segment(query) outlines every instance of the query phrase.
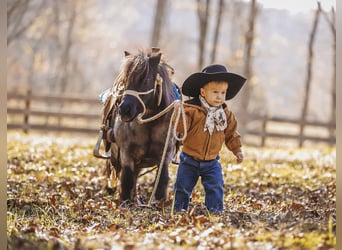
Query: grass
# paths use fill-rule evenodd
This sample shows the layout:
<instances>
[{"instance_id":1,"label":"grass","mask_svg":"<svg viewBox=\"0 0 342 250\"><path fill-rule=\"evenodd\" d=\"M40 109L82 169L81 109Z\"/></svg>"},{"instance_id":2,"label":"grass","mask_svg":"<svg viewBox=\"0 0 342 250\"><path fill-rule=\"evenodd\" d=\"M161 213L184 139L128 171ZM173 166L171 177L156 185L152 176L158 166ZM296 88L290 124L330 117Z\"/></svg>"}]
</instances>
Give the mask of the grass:
<instances>
[{"instance_id":1,"label":"grass","mask_svg":"<svg viewBox=\"0 0 342 250\"><path fill-rule=\"evenodd\" d=\"M189 213L171 214L173 195L172 188L175 178L177 166L170 164L169 198L162 204L157 204L152 207L140 206L128 207L120 204L116 193L113 197L105 192L104 160L92 157L92 151L96 138L73 138L16 134L8 134L7 235L9 249L110 249L281 249L336 249L336 149L332 147L316 148L264 148L244 147L246 158L243 164L236 165L230 152L224 149L221 153L221 160L225 182L225 211L222 216L210 215L203 206L204 192L199 182L194 191ZM139 178L138 187L139 199L146 205L152 190L155 171Z\"/></svg>"}]
</instances>

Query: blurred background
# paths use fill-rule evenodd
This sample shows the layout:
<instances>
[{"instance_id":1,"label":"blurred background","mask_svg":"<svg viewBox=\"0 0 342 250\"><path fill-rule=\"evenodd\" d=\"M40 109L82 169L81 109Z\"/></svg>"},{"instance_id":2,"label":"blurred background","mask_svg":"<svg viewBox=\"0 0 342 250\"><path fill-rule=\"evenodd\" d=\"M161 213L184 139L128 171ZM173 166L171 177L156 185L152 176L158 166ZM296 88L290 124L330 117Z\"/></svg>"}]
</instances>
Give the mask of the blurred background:
<instances>
[{"instance_id":1,"label":"blurred background","mask_svg":"<svg viewBox=\"0 0 342 250\"><path fill-rule=\"evenodd\" d=\"M230 71L243 75L249 80L237 97L227 105L237 113L241 123L240 127L243 134L258 135L265 145L265 138L281 132L280 138L297 139L302 146L305 140L321 134L323 139L318 141L335 144L336 82L336 56L335 1L293 1L249 0L145 0L72 0L12 0L7 2L7 53L8 130L27 130L31 129L60 131L61 125L81 128L83 122L86 129L90 126L84 114L88 114L94 123L93 128L82 132L90 133L99 127L101 108L98 96L102 91L110 87L119 71L125 50L133 53L152 47L160 47L165 60L175 69L174 81L181 86L186 77L212 63L225 64ZM267 127L277 127L274 122L282 122L275 131L266 131ZM312 130L311 134L304 135L305 131ZM70 97L65 104L63 97ZM257 143L251 139L250 144Z\"/></svg>"}]
</instances>

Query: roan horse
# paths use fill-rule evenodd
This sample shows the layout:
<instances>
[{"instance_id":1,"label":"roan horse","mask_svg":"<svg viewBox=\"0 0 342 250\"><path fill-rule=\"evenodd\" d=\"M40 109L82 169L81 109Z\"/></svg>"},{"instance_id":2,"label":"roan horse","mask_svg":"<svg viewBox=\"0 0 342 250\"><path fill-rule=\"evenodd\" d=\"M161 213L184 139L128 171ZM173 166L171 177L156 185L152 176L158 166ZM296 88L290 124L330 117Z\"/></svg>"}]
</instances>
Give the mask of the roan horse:
<instances>
[{"instance_id":1,"label":"roan horse","mask_svg":"<svg viewBox=\"0 0 342 250\"><path fill-rule=\"evenodd\" d=\"M111 153L110 160L111 165L115 168L116 175L120 180L120 186L119 191L121 201L136 201L136 189L137 179L143 168L153 167L161 162L166 137L172 112L168 112L156 119L149 122L140 122L144 119L148 119L164 110L177 99L179 99L179 94L175 92L175 86L170 77L170 72L174 70L160 58L162 55L157 48L148 52L140 51L137 56L125 51L125 54L121 71L113 85L120 90L120 94L117 99L110 117L110 122L109 126L113 128L115 141L111 143L110 148ZM164 200L167 196L167 189L169 177L168 166L176 151L176 141L172 136L168 144L164 162L161 172L154 199L157 200Z\"/></svg>"}]
</instances>

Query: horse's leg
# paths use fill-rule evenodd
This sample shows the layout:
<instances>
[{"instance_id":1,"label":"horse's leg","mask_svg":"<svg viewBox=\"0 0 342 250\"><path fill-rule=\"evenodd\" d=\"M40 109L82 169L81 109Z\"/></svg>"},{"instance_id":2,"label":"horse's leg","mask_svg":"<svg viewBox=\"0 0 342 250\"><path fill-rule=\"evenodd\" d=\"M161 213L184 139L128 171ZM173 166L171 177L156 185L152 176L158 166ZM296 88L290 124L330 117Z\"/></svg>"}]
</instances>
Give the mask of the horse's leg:
<instances>
[{"instance_id":1,"label":"horse's leg","mask_svg":"<svg viewBox=\"0 0 342 250\"><path fill-rule=\"evenodd\" d=\"M121 201L134 201L134 198L136 193L137 173L137 172L133 170L133 168L127 165L125 165L124 167L123 165L121 176L121 186L120 195Z\"/></svg>"},{"instance_id":2,"label":"horse's leg","mask_svg":"<svg viewBox=\"0 0 342 250\"><path fill-rule=\"evenodd\" d=\"M109 195L113 195L115 193L116 189L115 185L111 185L113 184L113 180L111 178L113 173L111 172L113 171L112 166L110 159L107 159L106 162L106 176L107 178L106 189Z\"/></svg>"},{"instance_id":3,"label":"horse's leg","mask_svg":"<svg viewBox=\"0 0 342 250\"><path fill-rule=\"evenodd\" d=\"M121 170L120 157L119 159L120 153L120 149L115 142L109 145L112 146L107 150L106 148L106 152L110 150L111 150L111 157L108 159L106 159L106 166L105 171L107 179L107 182L105 188L109 195L114 195L114 194L117 190L118 179L120 175Z\"/></svg>"},{"instance_id":4,"label":"horse's leg","mask_svg":"<svg viewBox=\"0 0 342 250\"><path fill-rule=\"evenodd\" d=\"M168 164L169 162L165 163L164 164L162 170L157 188L155 195L155 199L158 200L165 200L167 197L167 190L169 178Z\"/></svg>"}]
</instances>

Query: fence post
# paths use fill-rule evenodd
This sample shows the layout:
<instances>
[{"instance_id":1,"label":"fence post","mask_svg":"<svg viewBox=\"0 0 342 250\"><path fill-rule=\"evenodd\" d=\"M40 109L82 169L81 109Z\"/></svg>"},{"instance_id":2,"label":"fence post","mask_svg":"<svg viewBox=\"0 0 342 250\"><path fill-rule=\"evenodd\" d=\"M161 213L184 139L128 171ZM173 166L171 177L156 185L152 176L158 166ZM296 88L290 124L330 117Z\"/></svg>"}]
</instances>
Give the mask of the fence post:
<instances>
[{"instance_id":1,"label":"fence post","mask_svg":"<svg viewBox=\"0 0 342 250\"><path fill-rule=\"evenodd\" d=\"M29 117L31 102L31 97L32 91L30 87L27 91L27 95L25 101L25 109L24 118L23 131L26 135L28 133L29 125Z\"/></svg>"},{"instance_id":2,"label":"fence post","mask_svg":"<svg viewBox=\"0 0 342 250\"><path fill-rule=\"evenodd\" d=\"M302 119L300 121L300 126L299 141L299 145L298 145L300 148L303 147L304 139L304 133L305 121L306 120Z\"/></svg>"},{"instance_id":3,"label":"fence post","mask_svg":"<svg viewBox=\"0 0 342 250\"><path fill-rule=\"evenodd\" d=\"M331 122L330 120L329 127L330 127L329 130L329 136L330 140L329 145L331 146L336 145L336 120L335 118L335 122ZM333 142L334 140L335 138L335 143Z\"/></svg>"},{"instance_id":4,"label":"fence post","mask_svg":"<svg viewBox=\"0 0 342 250\"><path fill-rule=\"evenodd\" d=\"M263 147L265 146L266 136L266 132L268 117L267 115L263 115L262 124L261 139L261 146Z\"/></svg>"}]
</instances>

